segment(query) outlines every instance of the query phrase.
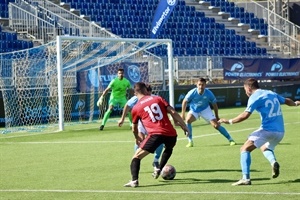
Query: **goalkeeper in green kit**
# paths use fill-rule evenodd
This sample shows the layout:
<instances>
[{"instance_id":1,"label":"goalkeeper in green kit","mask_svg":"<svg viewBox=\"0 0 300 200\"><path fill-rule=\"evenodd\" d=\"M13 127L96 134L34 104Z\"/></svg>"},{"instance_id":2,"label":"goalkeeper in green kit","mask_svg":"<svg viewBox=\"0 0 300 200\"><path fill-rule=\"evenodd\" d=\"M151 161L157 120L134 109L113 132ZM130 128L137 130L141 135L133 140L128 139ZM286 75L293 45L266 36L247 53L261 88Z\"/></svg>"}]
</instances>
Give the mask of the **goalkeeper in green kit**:
<instances>
[{"instance_id":1,"label":"goalkeeper in green kit","mask_svg":"<svg viewBox=\"0 0 300 200\"><path fill-rule=\"evenodd\" d=\"M127 90L131 89L131 85L129 81L125 78L124 77L124 69L118 69L118 73L116 78L115 78L109 83L108 87L104 90L97 103L98 108L99 107L103 104L103 100L105 96L109 91L110 90L112 91L109 100L109 106L103 117L102 123L99 129L103 130L106 123L110 115L113 110L114 106L116 106L119 104L121 108L123 108L127 101L126 94L127 94ZM131 121L132 117L130 112L129 115L130 124L131 126Z\"/></svg>"}]
</instances>

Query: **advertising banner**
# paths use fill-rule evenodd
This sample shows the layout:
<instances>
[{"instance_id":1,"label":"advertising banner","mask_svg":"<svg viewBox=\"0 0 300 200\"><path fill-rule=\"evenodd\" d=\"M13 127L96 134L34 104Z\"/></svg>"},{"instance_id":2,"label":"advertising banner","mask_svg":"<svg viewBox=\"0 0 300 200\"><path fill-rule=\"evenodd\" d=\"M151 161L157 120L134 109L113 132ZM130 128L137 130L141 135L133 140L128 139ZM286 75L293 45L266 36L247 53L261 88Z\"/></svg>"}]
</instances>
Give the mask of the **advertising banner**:
<instances>
[{"instance_id":1,"label":"advertising banner","mask_svg":"<svg viewBox=\"0 0 300 200\"><path fill-rule=\"evenodd\" d=\"M149 82L148 75L148 63L146 62L137 63L127 62L115 64L105 66L91 70L79 71L77 74L77 90L80 92L88 93L92 91L102 91L109 85L110 81L117 77L117 73L118 69L124 69L124 77L128 79L133 87L135 83L142 81L143 82Z\"/></svg>"},{"instance_id":2,"label":"advertising banner","mask_svg":"<svg viewBox=\"0 0 300 200\"><path fill-rule=\"evenodd\" d=\"M298 58L289 59L271 58L259 58L255 59L249 58L250 59L244 58L223 58L223 74L225 80L237 80L250 78L254 78L260 80L279 80L300 79L300 59Z\"/></svg>"},{"instance_id":3,"label":"advertising banner","mask_svg":"<svg viewBox=\"0 0 300 200\"><path fill-rule=\"evenodd\" d=\"M167 20L172 12L174 8L177 4L178 0L160 0L160 1L156 10L152 21L150 38L156 38L159 32L162 28L164 24Z\"/></svg>"}]
</instances>

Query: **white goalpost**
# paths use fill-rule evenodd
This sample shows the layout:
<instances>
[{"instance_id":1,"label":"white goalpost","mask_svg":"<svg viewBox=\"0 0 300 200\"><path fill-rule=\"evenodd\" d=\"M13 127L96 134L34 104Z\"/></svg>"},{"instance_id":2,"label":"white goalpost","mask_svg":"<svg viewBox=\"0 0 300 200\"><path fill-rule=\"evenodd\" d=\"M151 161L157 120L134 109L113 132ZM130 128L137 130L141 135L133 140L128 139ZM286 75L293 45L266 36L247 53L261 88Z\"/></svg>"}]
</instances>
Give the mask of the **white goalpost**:
<instances>
[{"instance_id":1,"label":"white goalpost","mask_svg":"<svg viewBox=\"0 0 300 200\"><path fill-rule=\"evenodd\" d=\"M5 117L5 127L1 133L19 132L56 131L62 131L66 125L72 125L75 123L86 123L99 122L107 107L107 99L104 100L104 106L98 107L96 105L97 100L110 81L116 76L118 68L123 68L125 72L125 77L131 82L132 86L137 82L141 81L151 84L154 93L162 96L170 102L170 105L174 106L174 80L173 59L172 40L167 39L103 38L92 37L58 36L56 41L37 47L20 51L4 54L0 54L0 90L2 94ZM150 52L157 48L167 51L167 57L159 57ZM116 115L120 114L122 108L116 108L114 111ZM168 76L165 78L165 70L168 70Z\"/></svg>"}]
</instances>

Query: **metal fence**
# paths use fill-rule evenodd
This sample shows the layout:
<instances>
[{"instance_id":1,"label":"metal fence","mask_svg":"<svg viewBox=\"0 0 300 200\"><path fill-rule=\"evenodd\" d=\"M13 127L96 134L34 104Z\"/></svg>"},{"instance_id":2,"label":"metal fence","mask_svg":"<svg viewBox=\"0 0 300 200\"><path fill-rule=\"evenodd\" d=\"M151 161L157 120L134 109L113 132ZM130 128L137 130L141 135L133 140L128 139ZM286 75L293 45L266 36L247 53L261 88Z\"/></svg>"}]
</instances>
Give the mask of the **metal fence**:
<instances>
[{"instance_id":1,"label":"metal fence","mask_svg":"<svg viewBox=\"0 0 300 200\"><path fill-rule=\"evenodd\" d=\"M275 49L279 49L283 54L290 55L295 57L300 56L300 42L297 38L300 33L300 27L279 15L273 11L268 9L269 5L274 6L273 2L263 1L245 1L241 2L239 1L235 1L236 5L240 6L245 8L245 11L255 13L258 18L263 18L268 25L269 30L268 31L268 45Z\"/></svg>"}]
</instances>

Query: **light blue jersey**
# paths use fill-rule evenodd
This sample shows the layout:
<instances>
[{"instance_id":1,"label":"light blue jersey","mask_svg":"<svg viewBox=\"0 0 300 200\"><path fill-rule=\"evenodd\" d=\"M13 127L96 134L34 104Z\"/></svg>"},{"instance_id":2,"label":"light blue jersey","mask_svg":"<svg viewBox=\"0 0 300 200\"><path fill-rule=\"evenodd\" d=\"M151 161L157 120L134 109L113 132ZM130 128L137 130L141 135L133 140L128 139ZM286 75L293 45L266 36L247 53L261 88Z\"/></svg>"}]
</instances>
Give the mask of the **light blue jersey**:
<instances>
[{"instance_id":1,"label":"light blue jersey","mask_svg":"<svg viewBox=\"0 0 300 200\"><path fill-rule=\"evenodd\" d=\"M138 101L138 100L137 96L134 96L130 98L127 102L127 106L131 108L131 110L134 106Z\"/></svg>"},{"instance_id":2,"label":"light blue jersey","mask_svg":"<svg viewBox=\"0 0 300 200\"><path fill-rule=\"evenodd\" d=\"M255 110L259 112L262 121L261 125L261 129L273 132L284 132L284 123L280 104L286 103L285 102L285 98L272 91L268 90L257 89L253 94L249 97L246 110L244 111L252 113Z\"/></svg>"},{"instance_id":3,"label":"light blue jersey","mask_svg":"<svg viewBox=\"0 0 300 200\"><path fill-rule=\"evenodd\" d=\"M212 104L216 103L216 99L214 95L210 90L205 88L203 94L199 94L197 88L195 88L191 90L186 94L185 98L189 104L190 106L190 110L194 111L194 112L198 113L206 109L209 105L209 103L213 103Z\"/></svg>"}]
</instances>

